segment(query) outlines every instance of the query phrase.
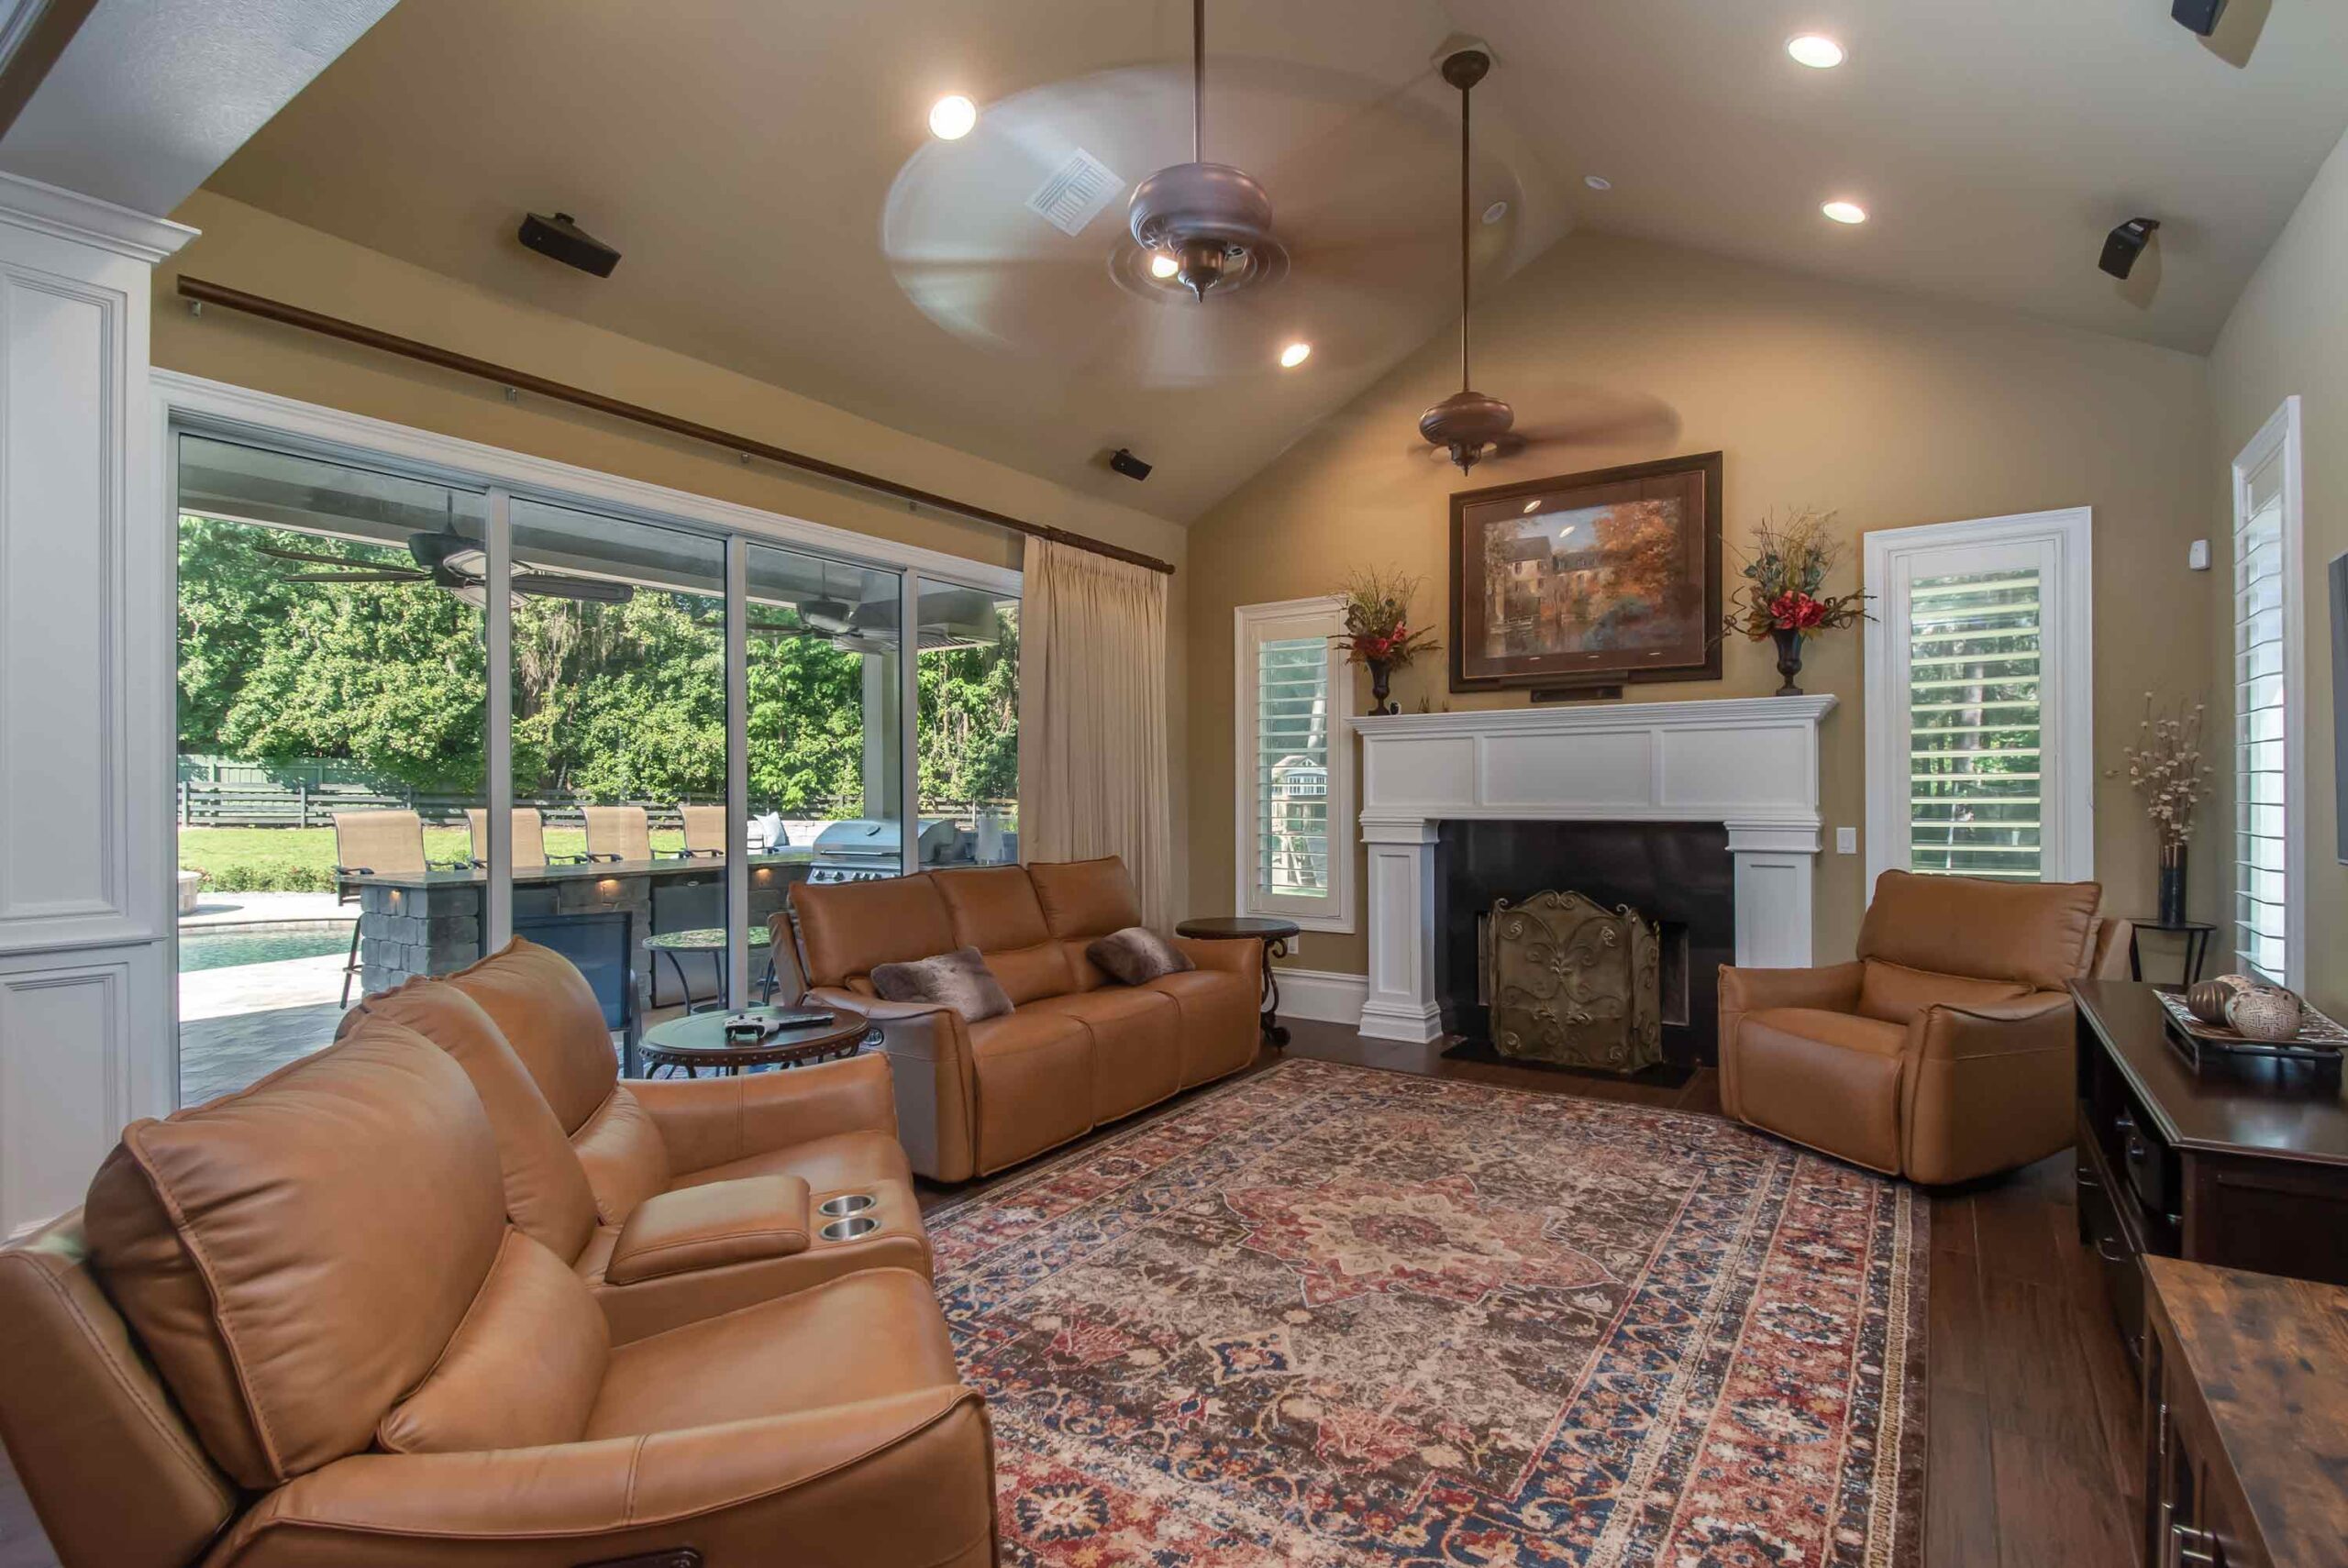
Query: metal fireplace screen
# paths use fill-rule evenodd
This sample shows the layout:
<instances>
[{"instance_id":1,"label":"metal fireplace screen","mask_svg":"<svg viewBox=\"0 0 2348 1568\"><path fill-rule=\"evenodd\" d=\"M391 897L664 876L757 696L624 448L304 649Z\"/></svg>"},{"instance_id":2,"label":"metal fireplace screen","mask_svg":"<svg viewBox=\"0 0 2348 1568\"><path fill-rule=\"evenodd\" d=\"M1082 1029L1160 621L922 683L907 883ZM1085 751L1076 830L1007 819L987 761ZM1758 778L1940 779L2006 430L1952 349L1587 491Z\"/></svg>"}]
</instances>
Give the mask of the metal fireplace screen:
<instances>
[{"instance_id":1,"label":"metal fireplace screen","mask_svg":"<svg viewBox=\"0 0 2348 1568\"><path fill-rule=\"evenodd\" d=\"M1579 893L1543 891L1521 902L1499 900L1483 925L1481 967L1493 1049L1505 1056L1628 1074L1662 1061L1658 930L1626 904L1611 912Z\"/></svg>"}]
</instances>

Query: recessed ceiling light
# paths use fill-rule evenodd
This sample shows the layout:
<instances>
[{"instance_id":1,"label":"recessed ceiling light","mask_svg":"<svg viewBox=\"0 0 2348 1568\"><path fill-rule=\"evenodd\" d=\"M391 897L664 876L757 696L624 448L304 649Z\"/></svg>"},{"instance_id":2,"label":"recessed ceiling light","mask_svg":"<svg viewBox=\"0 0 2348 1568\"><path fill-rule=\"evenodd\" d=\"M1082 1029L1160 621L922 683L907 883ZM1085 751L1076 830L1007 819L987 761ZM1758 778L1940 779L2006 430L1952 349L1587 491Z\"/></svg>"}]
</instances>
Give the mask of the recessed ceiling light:
<instances>
[{"instance_id":1,"label":"recessed ceiling light","mask_svg":"<svg viewBox=\"0 0 2348 1568\"><path fill-rule=\"evenodd\" d=\"M1846 225L1857 225L1866 222L1868 215L1866 210L1855 203L1845 200L1834 200L1824 203L1821 209L1824 216L1837 223Z\"/></svg>"},{"instance_id":2,"label":"recessed ceiling light","mask_svg":"<svg viewBox=\"0 0 2348 1568\"><path fill-rule=\"evenodd\" d=\"M1149 264L1151 275L1159 280L1170 279L1180 271L1180 264L1176 258L1163 252L1152 253Z\"/></svg>"},{"instance_id":3,"label":"recessed ceiling light","mask_svg":"<svg viewBox=\"0 0 2348 1568\"><path fill-rule=\"evenodd\" d=\"M1312 348L1308 342L1297 341L1288 344L1279 354L1279 362L1282 367L1292 369L1303 363L1309 358Z\"/></svg>"},{"instance_id":4,"label":"recessed ceiling light","mask_svg":"<svg viewBox=\"0 0 2348 1568\"><path fill-rule=\"evenodd\" d=\"M1786 45L1788 54L1799 63L1816 69L1828 69L1840 65L1845 60L1845 51L1833 39L1815 34L1804 34L1790 39Z\"/></svg>"},{"instance_id":5,"label":"recessed ceiling light","mask_svg":"<svg viewBox=\"0 0 2348 1568\"><path fill-rule=\"evenodd\" d=\"M932 133L941 140L957 140L965 136L974 127L978 116L977 107L971 99L960 94L949 94L936 101L929 113L928 123Z\"/></svg>"},{"instance_id":6,"label":"recessed ceiling light","mask_svg":"<svg viewBox=\"0 0 2348 1568\"><path fill-rule=\"evenodd\" d=\"M1495 200L1481 214L1481 221L1487 226L1498 224L1506 217L1509 211L1509 204L1504 200Z\"/></svg>"},{"instance_id":7,"label":"recessed ceiling light","mask_svg":"<svg viewBox=\"0 0 2348 1568\"><path fill-rule=\"evenodd\" d=\"M1611 181L1599 175L1591 174L1584 176L1584 184L1593 191L1606 191L1611 189Z\"/></svg>"}]
</instances>

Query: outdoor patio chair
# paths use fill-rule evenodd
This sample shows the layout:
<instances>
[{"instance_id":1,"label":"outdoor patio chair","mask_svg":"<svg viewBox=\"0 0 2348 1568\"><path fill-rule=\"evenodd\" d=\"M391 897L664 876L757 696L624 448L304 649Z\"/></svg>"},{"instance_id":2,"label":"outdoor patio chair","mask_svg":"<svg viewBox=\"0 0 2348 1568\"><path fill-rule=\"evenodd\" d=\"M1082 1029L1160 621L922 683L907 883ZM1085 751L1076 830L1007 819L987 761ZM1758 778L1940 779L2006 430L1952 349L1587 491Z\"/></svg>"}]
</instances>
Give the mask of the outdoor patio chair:
<instances>
[{"instance_id":1,"label":"outdoor patio chair","mask_svg":"<svg viewBox=\"0 0 2348 1568\"><path fill-rule=\"evenodd\" d=\"M420 815L414 811L336 812L332 814L336 841L337 904L355 901L360 895L345 878L359 875L414 876L427 870ZM360 972L359 955L361 922L354 921L342 983L341 1004L348 1007L352 978Z\"/></svg>"},{"instance_id":2,"label":"outdoor patio chair","mask_svg":"<svg viewBox=\"0 0 2348 1568\"><path fill-rule=\"evenodd\" d=\"M587 858L582 855L549 855L545 846L543 813L537 808L517 807L512 811L511 865L515 870L541 869L551 864L580 864ZM486 810L471 807L465 812L471 838L471 866L477 869L486 869Z\"/></svg>"},{"instance_id":3,"label":"outdoor patio chair","mask_svg":"<svg viewBox=\"0 0 2348 1568\"><path fill-rule=\"evenodd\" d=\"M591 806L581 808L585 828L587 859L592 862L646 862L652 859L648 812L643 806Z\"/></svg>"},{"instance_id":4,"label":"outdoor patio chair","mask_svg":"<svg viewBox=\"0 0 2348 1568\"><path fill-rule=\"evenodd\" d=\"M726 812L723 805L681 805L678 809L681 817L684 841L681 857L724 859L726 848Z\"/></svg>"}]
</instances>

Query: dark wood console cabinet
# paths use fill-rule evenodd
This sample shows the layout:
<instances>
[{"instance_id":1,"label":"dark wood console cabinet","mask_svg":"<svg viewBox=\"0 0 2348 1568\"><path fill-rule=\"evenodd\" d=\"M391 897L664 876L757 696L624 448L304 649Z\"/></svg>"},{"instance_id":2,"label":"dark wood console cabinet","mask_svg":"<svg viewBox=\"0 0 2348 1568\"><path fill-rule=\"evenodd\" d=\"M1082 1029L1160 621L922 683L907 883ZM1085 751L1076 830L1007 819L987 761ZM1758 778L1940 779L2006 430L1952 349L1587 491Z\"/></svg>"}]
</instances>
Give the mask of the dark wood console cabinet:
<instances>
[{"instance_id":1,"label":"dark wood console cabinet","mask_svg":"<svg viewBox=\"0 0 2348 1568\"><path fill-rule=\"evenodd\" d=\"M2150 1254L2348 1286L2348 1107L2336 1079L2318 1092L2307 1093L2306 1067L2266 1063L2222 1075L2198 1074L2165 1036L2166 1020L2152 986L2130 982L2084 979L2071 986L2077 1004L2077 1212L2080 1239L2102 1259L2110 1298L2129 1355L2142 1364L2145 1288L2138 1258Z\"/></svg>"}]
</instances>

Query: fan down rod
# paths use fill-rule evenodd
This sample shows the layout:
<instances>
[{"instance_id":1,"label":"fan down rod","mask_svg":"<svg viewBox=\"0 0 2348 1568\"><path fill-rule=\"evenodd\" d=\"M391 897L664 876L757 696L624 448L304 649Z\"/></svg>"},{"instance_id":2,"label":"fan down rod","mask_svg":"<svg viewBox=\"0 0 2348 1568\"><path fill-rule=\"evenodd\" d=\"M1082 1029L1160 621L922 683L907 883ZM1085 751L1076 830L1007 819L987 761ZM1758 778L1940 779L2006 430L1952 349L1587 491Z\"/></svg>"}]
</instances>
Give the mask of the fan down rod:
<instances>
[{"instance_id":1,"label":"fan down rod","mask_svg":"<svg viewBox=\"0 0 2348 1568\"><path fill-rule=\"evenodd\" d=\"M1172 576L1176 568L1160 558L1090 536L1031 522L751 437L519 370L218 283L184 275L177 278L176 293L196 304L215 305L525 392L941 512Z\"/></svg>"}]
</instances>

